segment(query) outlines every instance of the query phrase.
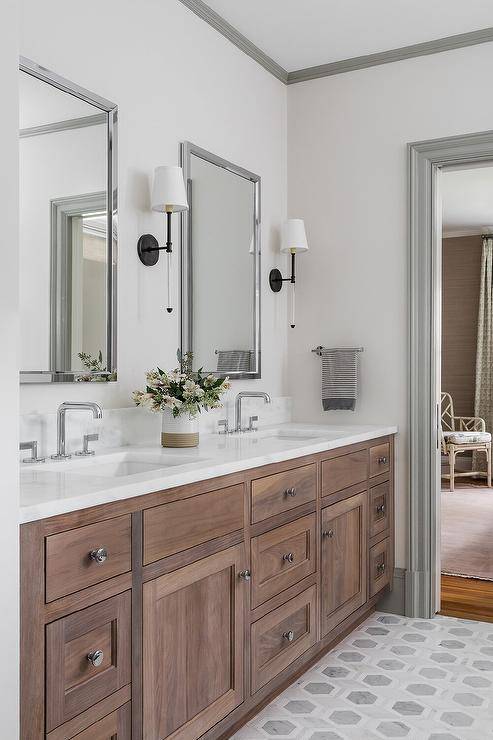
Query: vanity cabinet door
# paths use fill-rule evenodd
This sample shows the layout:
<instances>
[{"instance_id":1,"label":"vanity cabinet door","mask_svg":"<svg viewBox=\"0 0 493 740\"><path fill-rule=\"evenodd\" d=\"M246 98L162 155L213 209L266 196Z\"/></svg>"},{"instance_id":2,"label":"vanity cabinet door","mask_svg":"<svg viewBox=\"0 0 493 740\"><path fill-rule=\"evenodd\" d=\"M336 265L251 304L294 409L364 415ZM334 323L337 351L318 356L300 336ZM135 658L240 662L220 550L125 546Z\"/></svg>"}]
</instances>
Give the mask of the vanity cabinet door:
<instances>
[{"instance_id":1,"label":"vanity cabinet door","mask_svg":"<svg viewBox=\"0 0 493 740\"><path fill-rule=\"evenodd\" d=\"M244 599L248 584L239 575L245 568L244 547L240 545L220 552L172 573L164 575L145 584L143 588L144 740L161 740L171 737L175 740L195 740L244 701Z\"/></svg>"},{"instance_id":2,"label":"vanity cabinet door","mask_svg":"<svg viewBox=\"0 0 493 740\"><path fill-rule=\"evenodd\" d=\"M321 570L322 598L322 635L328 633L367 601L367 530L368 508L367 493L365 492L322 509L322 547Z\"/></svg>"}]
</instances>

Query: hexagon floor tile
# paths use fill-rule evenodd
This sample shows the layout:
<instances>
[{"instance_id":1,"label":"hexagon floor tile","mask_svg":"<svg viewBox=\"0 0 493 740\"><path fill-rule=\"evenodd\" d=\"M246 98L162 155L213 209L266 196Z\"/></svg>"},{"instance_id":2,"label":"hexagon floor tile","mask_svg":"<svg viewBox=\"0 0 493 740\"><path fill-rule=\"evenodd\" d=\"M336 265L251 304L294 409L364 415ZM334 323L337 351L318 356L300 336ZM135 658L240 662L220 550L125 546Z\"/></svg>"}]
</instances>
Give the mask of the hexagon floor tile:
<instances>
[{"instance_id":1,"label":"hexagon floor tile","mask_svg":"<svg viewBox=\"0 0 493 740\"><path fill-rule=\"evenodd\" d=\"M381 740L396 738L411 740L493 740L493 664L492 660L493 624L438 616L432 620L417 620L376 612L232 737L233 740Z\"/></svg>"}]
</instances>

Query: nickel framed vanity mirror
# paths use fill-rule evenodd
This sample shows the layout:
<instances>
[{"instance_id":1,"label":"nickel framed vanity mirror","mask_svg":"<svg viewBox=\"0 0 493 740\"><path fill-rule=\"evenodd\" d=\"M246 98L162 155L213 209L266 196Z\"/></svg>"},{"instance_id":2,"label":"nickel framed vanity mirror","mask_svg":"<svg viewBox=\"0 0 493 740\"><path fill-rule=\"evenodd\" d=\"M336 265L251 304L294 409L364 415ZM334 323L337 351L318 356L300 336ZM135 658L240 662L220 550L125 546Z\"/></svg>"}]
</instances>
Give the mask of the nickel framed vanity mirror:
<instances>
[{"instance_id":1,"label":"nickel framed vanity mirror","mask_svg":"<svg viewBox=\"0 0 493 740\"><path fill-rule=\"evenodd\" d=\"M181 158L190 209L182 214L182 327L181 346L182 352L193 351L195 368L233 379L261 378L260 328L260 177L186 141L181 148Z\"/></svg>"},{"instance_id":2,"label":"nickel framed vanity mirror","mask_svg":"<svg viewBox=\"0 0 493 740\"><path fill-rule=\"evenodd\" d=\"M25 58L21 58L19 96L20 133L19 144L20 170L20 229L21 383L73 382L77 380L116 381L116 310L117 202L117 106Z\"/></svg>"}]
</instances>

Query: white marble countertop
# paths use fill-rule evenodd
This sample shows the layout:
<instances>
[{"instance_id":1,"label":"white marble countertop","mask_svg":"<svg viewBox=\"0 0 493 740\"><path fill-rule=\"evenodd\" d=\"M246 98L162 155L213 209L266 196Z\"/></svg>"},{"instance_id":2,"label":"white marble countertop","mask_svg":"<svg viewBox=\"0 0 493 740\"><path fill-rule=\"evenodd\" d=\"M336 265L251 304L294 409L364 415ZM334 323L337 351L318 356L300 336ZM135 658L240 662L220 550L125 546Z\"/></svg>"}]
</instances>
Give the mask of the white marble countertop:
<instances>
[{"instance_id":1,"label":"white marble countertop","mask_svg":"<svg viewBox=\"0 0 493 740\"><path fill-rule=\"evenodd\" d=\"M68 461L21 465L21 491L20 524L94 506L146 494L249 469L325 451L379 437L396 433L396 426L328 426L290 423L249 433L228 435L209 434L201 435L199 447L188 449L164 449L158 446L152 447L129 446L104 450L89 458L73 458Z\"/></svg>"}]
</instances>

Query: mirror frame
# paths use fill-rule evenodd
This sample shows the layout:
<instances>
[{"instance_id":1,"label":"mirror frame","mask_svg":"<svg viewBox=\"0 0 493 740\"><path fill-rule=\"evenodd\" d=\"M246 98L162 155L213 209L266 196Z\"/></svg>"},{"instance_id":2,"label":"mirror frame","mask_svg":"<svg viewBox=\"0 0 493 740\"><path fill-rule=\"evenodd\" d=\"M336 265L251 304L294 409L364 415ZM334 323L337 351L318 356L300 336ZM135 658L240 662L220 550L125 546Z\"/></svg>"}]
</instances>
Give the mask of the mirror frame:
<instances>
[{"instance_id":1,"label":"mirror frame","mask_svg":"<svg viewBox=\"0 0 493 740\"><path fill-rule=\"evenodd\" d=\"M117 254L118 248L117 225L118 199L117 172L117 144L118 108L116 104L68 80L25 57L20 56L19 70L80 99L99 109L101 113L91 117L95 123L99 120L106 120L107 142L107 175L106 190L108 207L107 212L107 254L106 285L107 289L106 306L106 361L107 373L91 373L87 370L53 371L55 370L20 371L20 383L66 383L75 382L79 377L92 375L96 380L99 376L111 376L107 382L117 381ZM30 130L28 136L39 132Z\"/></svg>"},{"instance_id":2,"label":"mirror frame","mask_svg":"<svg viewBox=\"0 0 493 740\"><path fill-rule=\"evenodd\" d=\"M193 349L193 276L192 261L193 257L192 234L192 217L193 199L191 175L191 157L195 156L252 182L254 189L254 210L253 214L254 226L254 272L252 288L253 310L253 349L256 362L254 371L233 371L228 373L218 372L208 368L203 369L219 378L229 377L230 380L243 379L256 379L261 378L261 231L261 177L185 140L180 147L180 159L187 191L189 209L181 213L181 350L182 354Z\"/></svg>"}]
</instances>

